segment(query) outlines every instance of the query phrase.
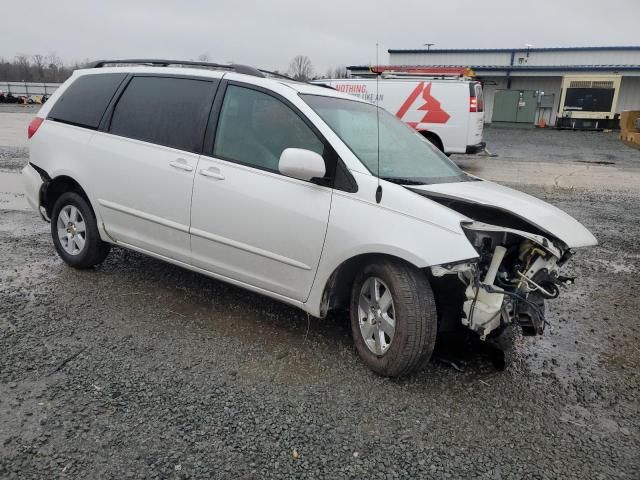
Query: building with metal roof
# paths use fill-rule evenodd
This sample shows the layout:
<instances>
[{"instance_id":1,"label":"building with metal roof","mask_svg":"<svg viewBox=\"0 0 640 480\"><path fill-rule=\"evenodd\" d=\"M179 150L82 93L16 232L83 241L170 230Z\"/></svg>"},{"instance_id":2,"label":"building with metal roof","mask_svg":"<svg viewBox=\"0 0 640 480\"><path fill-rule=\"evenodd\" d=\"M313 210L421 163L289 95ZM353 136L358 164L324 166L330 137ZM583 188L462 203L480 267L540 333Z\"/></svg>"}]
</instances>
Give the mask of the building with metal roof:
<instances>
[{"instance_id":1,"label":"building with metal roof","mask_svg":"<svg viewBox=\"0 0 640 480\"><path fill-rule=\"evenodd\" d=\"M389 62L396 70L403 67L464 67L472 69L484 86L485 122L496 122L540 123L577 128L608 128L617 124L617 115L622 111L640 109L640 46L593 46L584 47L465 49L389 49ZM352 75L366 75L369 71L369 66L352 66L348 68Z\"/></svg>"}]
</instances>

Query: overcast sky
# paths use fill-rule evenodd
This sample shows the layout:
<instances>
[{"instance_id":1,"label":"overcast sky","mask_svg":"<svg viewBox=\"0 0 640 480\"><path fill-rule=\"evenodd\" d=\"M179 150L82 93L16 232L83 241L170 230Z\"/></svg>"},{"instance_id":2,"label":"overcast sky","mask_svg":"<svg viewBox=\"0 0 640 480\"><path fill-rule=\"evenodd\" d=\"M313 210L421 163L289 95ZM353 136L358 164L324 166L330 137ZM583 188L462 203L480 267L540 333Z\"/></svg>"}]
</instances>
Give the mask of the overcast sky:
<instances>
[{"instance_id":1,"label":"overcast sky","mask_svg":"<svg viewBox=\"0 0 640 480\"><path fill-rule=\"evenodd\" d=\"M425 42L435 43L435 48L476 48L520 47L528 43L538 47L561 46L640 45L640 0L539 0L535 2L512 0L389 0L385 1L313 0L182 0L28 0L25 14L16 13L0 21L0 56L11 58L17 54L56 53L67 63L87 59L144 57L194 59L205 52L212 61L244 63L264 68L285 70L291 58L299 54L309 56L319 74L332 66L375 63L375 42L380 44L380 64L387 61L387 48L421 48Z\"/></svg>"}]
</instances>

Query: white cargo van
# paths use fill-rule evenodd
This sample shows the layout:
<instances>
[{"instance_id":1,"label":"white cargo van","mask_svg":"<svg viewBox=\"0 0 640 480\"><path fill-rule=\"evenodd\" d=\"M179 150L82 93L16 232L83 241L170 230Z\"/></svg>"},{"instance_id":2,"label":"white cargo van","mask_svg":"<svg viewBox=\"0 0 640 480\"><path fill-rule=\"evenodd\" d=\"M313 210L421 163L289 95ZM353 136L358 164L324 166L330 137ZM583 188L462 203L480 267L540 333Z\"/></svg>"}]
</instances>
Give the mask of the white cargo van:
<instances>
[{"instance_id":1,"label":"white cargo van","mask_svg":"<svg viewBox=\"0 0 640 480\"><path fill-rule=\"evenodd\" d=\"M378 96L379 105L421 133L444 153L475 153L484 150L483 131L484 120L482 88L479 82L466 77L447 78L443 76L413 75L409 76L387 75L382 74L376 83L376 78L359 78L319 80L315 82L329 86L341 92L349 94L376 104L376 91Z\"/></svg>"}]
</instances>

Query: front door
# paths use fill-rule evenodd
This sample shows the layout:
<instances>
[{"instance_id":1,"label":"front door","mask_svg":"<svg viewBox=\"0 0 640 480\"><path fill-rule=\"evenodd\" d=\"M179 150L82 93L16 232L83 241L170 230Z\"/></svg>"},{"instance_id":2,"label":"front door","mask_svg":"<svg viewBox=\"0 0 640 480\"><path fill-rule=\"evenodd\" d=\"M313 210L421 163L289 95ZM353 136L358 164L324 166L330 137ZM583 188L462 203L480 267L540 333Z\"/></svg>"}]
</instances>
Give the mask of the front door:
<instances>
[{"instance_id":1,"label":"front door","mask_svg":"<svg viewBox=\"0 0 640 480\"><path fill-rule=\"evenodd\" d=\"M323 247L328 220L332 192L330 188L284 176L278 172L279 157L283 150L291 147L308 149L323 155L324 144L297 112L282 100L268 93L237 84L229 84L225 92L217 127L212 155L200 157L195 177L191 215L192 262L196 266L243 283L299 301L307 300Z\"/></svg>"}]
</instances>

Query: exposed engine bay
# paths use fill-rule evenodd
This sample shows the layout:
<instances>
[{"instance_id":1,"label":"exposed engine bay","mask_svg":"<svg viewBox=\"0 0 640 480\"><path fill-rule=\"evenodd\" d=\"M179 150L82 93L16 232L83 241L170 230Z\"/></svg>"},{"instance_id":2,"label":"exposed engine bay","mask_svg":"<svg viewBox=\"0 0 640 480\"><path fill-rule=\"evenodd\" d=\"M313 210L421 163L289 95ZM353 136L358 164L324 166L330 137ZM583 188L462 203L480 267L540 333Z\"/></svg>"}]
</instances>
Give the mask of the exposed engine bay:
<instances>
[{"instance_id":1,"label":"exposed engine bay","mask_svg":"<svg viewBox=\"0 0 640 480\"><path fill-rule=\"evenodd\" d=\"M542 335L546 325L544 301L558 297L562 288L573 283L573 278L560 275L559 269L574 254L564 243L523 220L508 213L455 200L456 206L447 205L475 220L462 223L463 231L478 253L479 258L460 263L430 267L435 279L455 275L464 288L460 318L462 324L478 334L481 340L497 335L508 325L520 325L525 335ZM489 219L493 223L483 223Z\"/></svg>"}]
</instances>

